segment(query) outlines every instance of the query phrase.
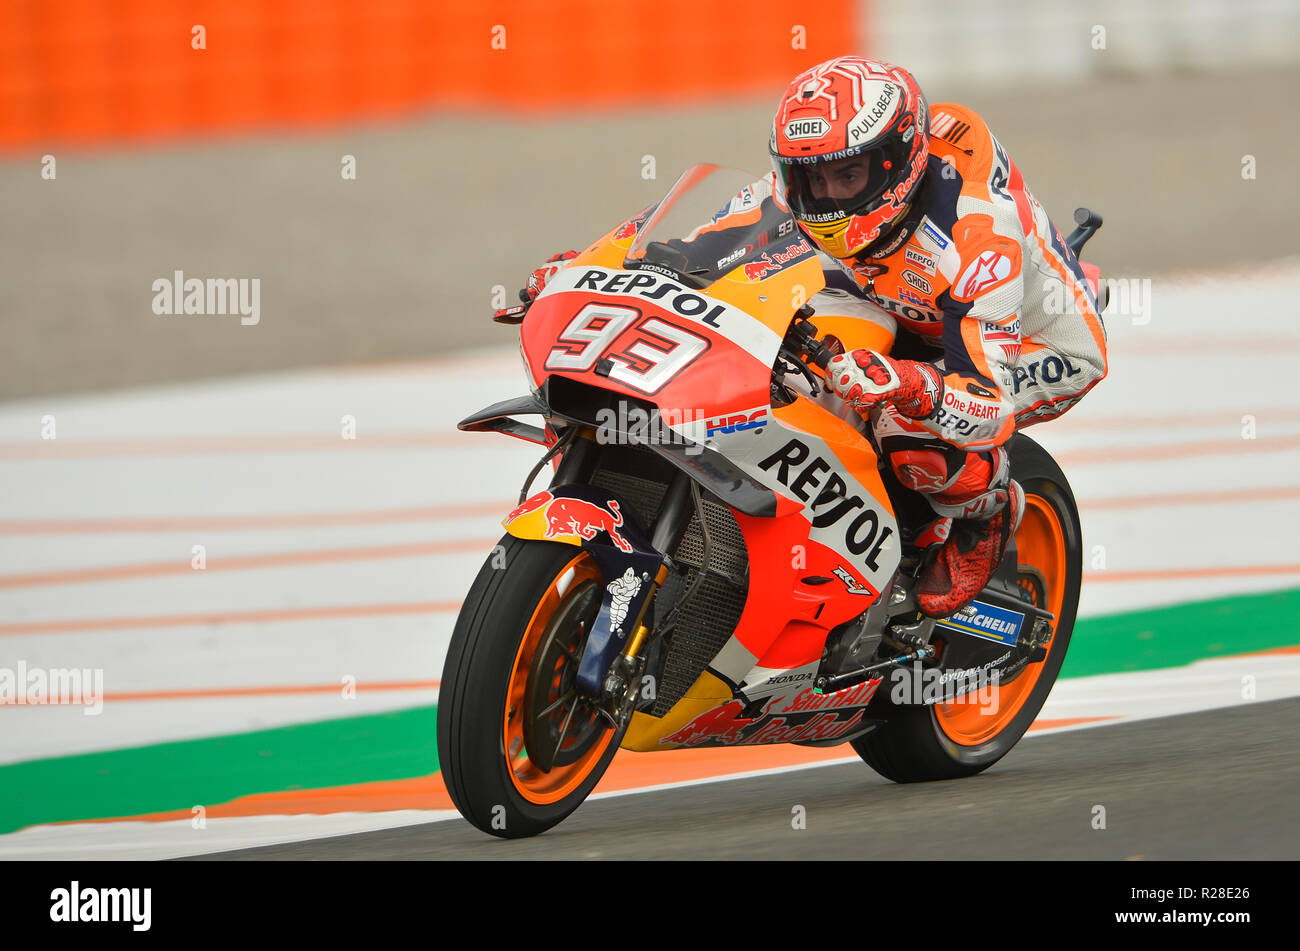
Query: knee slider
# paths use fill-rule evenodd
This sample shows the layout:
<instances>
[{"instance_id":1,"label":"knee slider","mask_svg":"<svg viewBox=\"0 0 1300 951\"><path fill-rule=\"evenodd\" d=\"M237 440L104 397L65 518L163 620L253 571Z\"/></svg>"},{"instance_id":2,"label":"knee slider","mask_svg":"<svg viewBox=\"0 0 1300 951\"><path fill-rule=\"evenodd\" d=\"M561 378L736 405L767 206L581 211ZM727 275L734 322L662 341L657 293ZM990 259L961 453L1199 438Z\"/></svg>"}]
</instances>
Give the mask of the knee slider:
<instances>
[{"instance_id":1,"label":"knee slider","mask_svg":"<svg viewBox=\"0 0 1300 951\"><path fill-rule=\"evenodd\" d=\"M909 489L928 494L933 494L941 492L948 487L953 478L950 474L948 461L942 452L932 449L897 450L889 456L890 465L902 485Z\"/></svg>"},{"instance_id":2,"label":"knee slider","mask_svg":"<svg viewBox=\"0 0 1300 951\"><path fill-rule=\"evenodd\" d=\"M938 514L961 519L981 519L990 517L1003 509L1009 500L1011 483L1008 454L999 447L978 455L972 453L946 492L931 498L931 505Z\"/></svg>"}]
</instances>

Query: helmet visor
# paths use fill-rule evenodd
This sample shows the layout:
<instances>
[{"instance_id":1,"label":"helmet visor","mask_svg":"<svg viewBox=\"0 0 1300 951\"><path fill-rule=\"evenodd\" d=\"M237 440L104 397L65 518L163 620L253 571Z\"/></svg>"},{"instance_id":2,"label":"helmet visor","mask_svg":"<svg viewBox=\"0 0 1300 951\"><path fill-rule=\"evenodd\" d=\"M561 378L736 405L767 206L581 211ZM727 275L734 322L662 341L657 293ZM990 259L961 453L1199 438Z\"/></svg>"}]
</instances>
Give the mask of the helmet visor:
<instances>
[{"instance_id":1,"label":"helmet visor","mask_svg":"<svg viewBox=\"0 0 1300 951\"><path fill-rule=\"evenodd\" d=\"M906 176L911 147L892 134L878 145L853 156L814 163L776 163L778 173L783 179L789 206L796 217L806 222L827 222L869 212L878 205L882 196Z\"/></svg>"}]
</instances>

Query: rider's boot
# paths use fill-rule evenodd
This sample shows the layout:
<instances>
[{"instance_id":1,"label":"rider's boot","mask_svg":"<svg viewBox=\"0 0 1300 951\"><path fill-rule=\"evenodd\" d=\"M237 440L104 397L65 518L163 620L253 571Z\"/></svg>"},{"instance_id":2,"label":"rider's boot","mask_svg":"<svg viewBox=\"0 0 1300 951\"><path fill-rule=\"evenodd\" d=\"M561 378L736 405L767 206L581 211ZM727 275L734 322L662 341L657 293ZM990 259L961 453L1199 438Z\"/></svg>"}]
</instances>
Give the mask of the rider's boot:
<instances>
[{"instance_id":1,"label":"rider's boot","mask_svg":"<svg viewBox=\"0 0 1300 951\"><path fill-rule=\"evenodd\" d=\"M922 576L917 589L917 604L924 615L937 618L949 617L971 601L990 580L1004 557L1009 540L1018 527L1024 510L1024 495L1019 483L1008 479L1005 489L990 489L988 494L995 497L985 500L978 510L983 517L964 517L954 512L949 538ZM936 511L942 504L935 504Z\"/></svg>"}]
</instances>

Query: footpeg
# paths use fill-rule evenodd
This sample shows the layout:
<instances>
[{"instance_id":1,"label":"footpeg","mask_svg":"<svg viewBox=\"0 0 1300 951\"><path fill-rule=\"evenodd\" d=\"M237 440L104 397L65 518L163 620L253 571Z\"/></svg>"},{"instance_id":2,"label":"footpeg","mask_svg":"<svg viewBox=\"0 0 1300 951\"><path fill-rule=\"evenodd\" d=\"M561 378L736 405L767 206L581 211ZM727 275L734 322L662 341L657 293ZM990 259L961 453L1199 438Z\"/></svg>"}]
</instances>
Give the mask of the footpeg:
<instances>
[{"instance_id":1,"label":"footpeg","mask_svg":"<svg viewBox=\"0 0 1300 951\"><path fill-rule=\"evenodd\" d=\"M814 683L814 693L821 695L835 693L858 685L877 676L887 670L896 666L935 657L935 648L926 646L885 661L845 673L832 676L818 677Z\"/></svg>"}]
</instances>

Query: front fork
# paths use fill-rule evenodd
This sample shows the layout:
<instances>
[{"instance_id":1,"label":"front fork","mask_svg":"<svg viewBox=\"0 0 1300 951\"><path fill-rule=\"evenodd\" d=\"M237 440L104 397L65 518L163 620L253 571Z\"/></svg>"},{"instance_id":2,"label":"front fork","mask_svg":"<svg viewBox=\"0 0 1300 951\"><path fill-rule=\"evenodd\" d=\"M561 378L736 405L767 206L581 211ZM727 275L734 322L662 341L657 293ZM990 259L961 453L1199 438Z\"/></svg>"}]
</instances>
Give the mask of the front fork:
<instances>
[{"instance_id":1,"label":"front fork","mask_svg":"<svg viewBox=\"0 0 1300 951\"><path fill-rule=\"evenodd\" d=\"M661 630L653 630L646 621L651 604L675 565L670 553L674 552L694 513L704 517L698 489L684 472L676 472L664 495L648 548L660 557L658 566L644 565L645 548L631 555L643 565L633 569L651 589L639 602L636 618L626 618L618 630L631 630L619 652L609 660L610 638L616 633L610 619L613 589L607 585L608 591L595 627L579 661L579 686L596 702L597 709L618 729L631 718L641 686L641 678L646 665L645 647L655 638L670 629L678 611L672 610ZM522 503L534 478L550 458L561 455L549 487L588 484L597 462L598 448L591 429L567 430L532 470L520 494ZM616 583L629 556L621 556L609 546L583 546L592 551L608 582ZM679 602L691 596L689 590Z\"/></svg>"},{"instance_id":2,"label":"front fork","mask_svg":"<svg viewBox=\"0 0 1300 951\"><path fill-rule=\"evenodd\" d=\"M653 635L662 635L664 630L652 631L644 621L656 595L668 577L673 563L671 556L687 527L693 508L698 508L698 491L685 473L677 472L665 493L651 541L652 547L663 555L664 560L652 582L651 594L644 601L633 631L624 648L614 660L605 678L602 695L611 708L606 714L617 729L629 722L635 708L646 663L643 651ZM687 592L678 602L684 601L692 592ZM670 616L675 619L675 609Z\"/></svg>"}]
</instances>

